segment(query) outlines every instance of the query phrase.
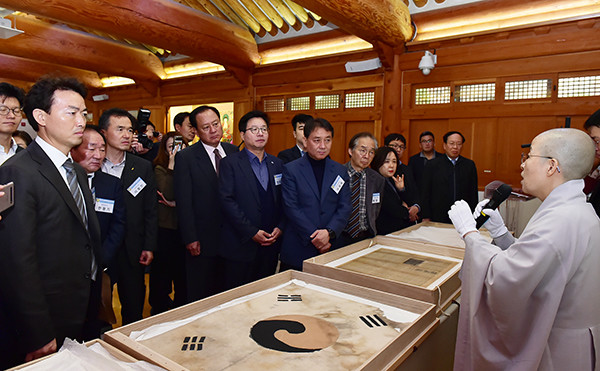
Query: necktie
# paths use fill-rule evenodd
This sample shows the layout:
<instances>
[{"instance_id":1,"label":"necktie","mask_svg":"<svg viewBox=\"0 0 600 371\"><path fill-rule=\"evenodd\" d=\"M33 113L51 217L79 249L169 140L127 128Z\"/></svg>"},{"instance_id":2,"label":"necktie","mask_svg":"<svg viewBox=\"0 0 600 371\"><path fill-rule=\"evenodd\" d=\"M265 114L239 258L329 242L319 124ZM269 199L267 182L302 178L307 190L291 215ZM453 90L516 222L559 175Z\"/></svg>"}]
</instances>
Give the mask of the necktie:
<instances>
[{"instance_id":1,"label":"necktie","mask_svg":"<svg viewBox=\"0 0 600 371\"><path fill-rule=\"evenodd\" d=\"M217 177L219 174L219 167L220 161L222 158L220 153L216 147L214 151L215 152L213 152L215 156L215 166Z\"/></svg>"},{"instance_id":2,"label":"necktie","mask_svg":"<svg viewBox=\"0 0 600 371\"><path fill-rule=\"evenodd\" d=\"M356 237L360 231L360 220L359 216L360 212L360 174L356 173L352 178L351 185L351 198L352 210L350 218L348 224L348 232L352 238Z\"/></svg>"},{"instance_id":3,"label":"necktie","mask_svg":"<svg viewBox=\"0 0 600 371\"><path fill-rule=\"evenodd\" d=\"M70 191L74 199L79 212L87 231L88 227L88 220L87 215L85 211L84 200L78 184L76 175L73 163L71 159L67 159L63 165L63 168L65 168L67 175L67 179L69 186ZM92 273L91 277L94 281L97 273L97 266L95 260L95 256L92 251L92 264L91 269Z\"/></svg>"},{"instance_id":4,"label":"necktie","mask_svg":"<svg viewBox=\"0 0 600 371\"><path fill-rule=\"evenodd\" d=\"M67 179L69 186L70 191L74 199L80 215L87 230L88 224L87 216L85 210L84 202L79 186L75 172L73 163L71 159L67 159L63 165L67 173Z\"/></svg>"}]
</instances>

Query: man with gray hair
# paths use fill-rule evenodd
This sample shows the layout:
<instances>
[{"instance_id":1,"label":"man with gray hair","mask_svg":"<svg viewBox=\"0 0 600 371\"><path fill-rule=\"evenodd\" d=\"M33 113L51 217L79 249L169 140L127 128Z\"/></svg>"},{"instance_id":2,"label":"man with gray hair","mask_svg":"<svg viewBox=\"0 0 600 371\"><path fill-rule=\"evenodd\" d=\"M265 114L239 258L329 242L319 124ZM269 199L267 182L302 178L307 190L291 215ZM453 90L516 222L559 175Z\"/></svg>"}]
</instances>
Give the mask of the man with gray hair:
<instances>
[{"instance_id":1,"label":"man with gray hair","mask_svg":"<svg viewBox=\"0 0 600 371\"><path fill-rule=\"evenodd\" d=\"M575 129L554 129L542 133L533 140L529 154L522 158L522 185L524 191L539 198L543 202L529 222L519 239L515 239L508 231L498 211L485 208L486 200L479 203L474 211L477 216L482 209L491 218L484 224L493 238L493 243L489 243L476 231L474 215L465 201L457 201L448 212L453 224L466 243L465 255L461 271L462 287L462 299L455 355L455 370L591 370L600 368L600 295L597 285L600 280L600 221L583 193L583 178L591 169L594 159L594 143L585 132Z\"/></svg>"}]
</instances>

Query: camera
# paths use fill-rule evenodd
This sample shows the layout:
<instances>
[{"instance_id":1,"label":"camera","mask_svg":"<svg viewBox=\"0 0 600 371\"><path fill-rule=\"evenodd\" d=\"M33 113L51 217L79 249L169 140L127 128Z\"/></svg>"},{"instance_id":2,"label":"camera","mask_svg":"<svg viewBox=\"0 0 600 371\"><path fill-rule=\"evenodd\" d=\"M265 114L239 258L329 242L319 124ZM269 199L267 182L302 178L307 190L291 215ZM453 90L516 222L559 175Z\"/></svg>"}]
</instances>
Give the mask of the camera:
<instances>
[{"instance_id":1,"label":"camera","mask_svg":"<svg viewBox=\"0 0 600 371\"><path fill-rule=\"evenodd\" d=\"M183 137L181 136L175 136L174 139L173 145L173 149L172 151L173 153L178 152L182 149L183 145Z\"/></svg>"},{"instance_id":2,"label":"camera","mask_svg":"<svg viewBox=\"0 0 600 371\"><path fill-rule=\"evenodd\" d=\"M154 144L151 138L148 137L145 133L147 129L148 124L152 124L149 119L151 114L151 110L140 108L137 115L137 125L136 130L138 134L138 141L144 148L151 149Z\"/></svg>"}]
</instances>

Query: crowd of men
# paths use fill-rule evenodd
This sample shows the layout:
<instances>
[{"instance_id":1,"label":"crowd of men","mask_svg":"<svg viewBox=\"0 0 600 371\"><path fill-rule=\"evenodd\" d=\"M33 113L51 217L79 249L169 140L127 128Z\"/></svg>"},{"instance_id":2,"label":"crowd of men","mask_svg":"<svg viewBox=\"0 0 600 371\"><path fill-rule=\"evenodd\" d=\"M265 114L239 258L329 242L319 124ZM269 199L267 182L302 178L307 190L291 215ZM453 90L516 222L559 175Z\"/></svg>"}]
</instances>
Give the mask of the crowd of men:
<instances>
[{"instance_id":1,"label":"crowd of men","mask_svg":"<svg viewBox=\"0 0 600 371\"><path fill-rule=\"evenodd\" d=\"M0 168L0 184L15 183L15 205L3 213L0 222L0 335L0 366L7 367L54 352L67 337L85 341L99 336L104 326L110 326L112 307L100 298L117 283L123 325L142 319L145 296L145 274L151 265L150 302L155 313L204 298L287 269L301 270L304 259L425 220L451 223L453 203L463 199L465 209L474 210L478 204L476 163L460 155L466 138L458 131L450 131L443 136L444 153L436 152L434 135L429 130L420 134L420 152L410 157L408 165L401 162L408 143L402 134L388 134L381 148L371 132L356 133L347 144L350 161L343 165L329 158L335 130L327 120L300 113L291 120L296 144L274 156L265 151L269 138L270 117L261 111L250 111L241 118L238 125L244 149L222 141L223 131L219 110L205 105L174 117L175 133L166 133L171 147L164 145L170 166L162 172L172 180L171 190L156 180L155 170L134 136L136 119L127 111L116 107L102 112L97 126L86 125L85 86L71 78L41 78L25 96L20 89L5 83L0 84L0 151L5 161ZM173 212L178 252L160 251L159 207ZM24 113L38 135L25 151L11 139ZM169 268L164 262L168 255L181 253L182 260ZM171 279L175 281L177 304L170 302ZM174 135L182 139L188 148L174 148ZM469 226L457 228L465 238L473 229ZM597 125L588 130L593 137ZM165 156L158 149L153 156Z\"/></svg>"}]
</instances>

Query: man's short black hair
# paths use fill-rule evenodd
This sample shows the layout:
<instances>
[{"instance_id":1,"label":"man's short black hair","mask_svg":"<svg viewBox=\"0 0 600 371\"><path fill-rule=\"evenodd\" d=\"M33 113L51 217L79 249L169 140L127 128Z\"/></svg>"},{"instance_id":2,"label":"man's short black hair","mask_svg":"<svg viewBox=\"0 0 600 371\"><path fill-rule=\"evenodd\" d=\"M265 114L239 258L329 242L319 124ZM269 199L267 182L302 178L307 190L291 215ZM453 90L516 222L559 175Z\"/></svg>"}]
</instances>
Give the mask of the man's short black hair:
<instances>
[{"instance_id":1,"label":"man's short black hair","mask_svg":"<svg viewBox=\"0 0 600 371\"><path fill-rule=\"evenodd\" d=\"M369 138L373 140L375 144L375 148L379 147L378 146L378 143L376 139L372 133L368 132L362 132L355 134L350 140L348 146L349 149L353 150L356 146L358 144L358 140L361 138Z\"/></svg>"},{"instance_id":2,"label":"man's short black hair","mask_svg":"<svg viewBox=\"0 0 600 371\"><path fill-rule=\"evenodd\" d=\"M264 120L268 128L270 124L270 120L267 114L262 111L258 110L254 110L247 113L240 119L238 127L240 132L245 132L246 130L248 121L253 118L260 118Z\"/></svg>"},{"instance_id":3,"label":"man's short black hair","mask_svg":"<svg viewBox=\"0 0 600 371\"><path fill-rule=\"evenodd\" d=\"M588 130L592 127L600 127L600 109L595 112L585 121L584 126L584 130Z\"/></svg>"},{"instance_id":4,"label":"man's short black hair","mask_svg":"<svg viewBox=\"0 0 600 371\"><path fill-rule=\"evenodd\" d=\"M14 98L18 100L20 106L22 107L24 103L25 94L24 90L19 87L13 85L5 82L1 82L0 85L0 97L3 101L7 98Z\"/></svg>"},{"instance_id":5,"label":"man's short black hair","mask_svg":"<svg viewBox=\"0 0 600 371\"><path fill-rule=\"evenodd\" d=\"M103 139L106 144L106 139L100 128L96 125L92 125L88 124L87 126L86 124L84 131L89 131L87 130L93 131L99 134Z\"/></svg>"},{"instance_id":6,"label":"man's short black hair","mask_svg":"<svg viewBox=\"0 0 600 371\"><path fill-rule=\"evenodd\" d=\"M444 143L448 144L447 143L448 137L452 135L456 134L460 135L462 139L462 141L463 145L466 141L464 136L458 131L450 131L445 134L444 133L443 139Z\"/></svg>"},{"instance_id":7,"label":"man's short black hair","mask_svg":"<svg viewBox=\"0 0 600 371\"><path fill-rule=\"evenodd\" d=\"M424 131L420 134L419 139L420 140L423 138L421 137L428 136L432 136L433 139L435 139L435 138L434 134L430 131Z\"/></svg>"},{"instance_id":8,"label":"man's short black hair","mask_svg":"<svg viewBox=\"0 0 600 371\"><path fill-rule=\"evenodd\" d=\"M196 116L199 114L204 112L208 110L213 110L211 111L215 112L219 119L220 121L220 114L217 108L210 106L204 105L196 108L191 112L189 117L191 125L193 126L197 129L199 129L197 126Z\"/></svg>"},{"instance_id":9,"label":"man's short black hair","mask_svg":"<svg viewBox=\"0 0 600 371\"><path fill-rule=\"evenodd\" d=\"M305 121L304 131L304 135L307 140L309 136L314 130L318 128L322 128L331 133L331 137L333 138L334 134L334 130L332 125L326 119L322 118L315 118L306 122Z\"/></svg>"},{"instance_id":10,"label":"man's short black hair","mask_svg":"<svg viewBox=\"0 0 600 371\"><path fill-rule=\"evenodd\" d=\"M34 109L40 109L50 114L51 107L54 102L54 94L56 90L73 91L81 95L84 100L87 95L87 89L84 84L75 78L71 77L62 77L46 76L39 79L32 87L27 94L24 101L24 110L30 124L35 131L39 131L39 125L35 119L33 113Z\"/></svg>"},{"instance_id":11,"label":"man's short black hair","mask_svg":"<svg viewBox=\"0 0 600 371\"><path fill-rule=\"evenodd\" d=\"M391 133L384 138L384 145L387 146L393 141L399 140L400 141L406 146L406 141L405 137L401 134L397 133Z\"/></svg>"},{"instance_id":12,"label":"man's short black hair","mask_svg":"<svg viewBox=\"0 0 600 371\"><path fill-rule=\"evenodd\" d=\"M175 116L173 120L174 126L178 125L181 126L185 120L185 118L190 116L190 113L188 112L181 112L176 115Z\"/></svg>"},{"instance_id":13,"label":"man's short black hair","mask_svg":"<svg viewBox=\"0 0 600 371\"><path fill-rule=\"evenodd\" d=\"M295 132L298 123L302 123L306 124L307 122L308 121L313 119L314 118L310 115L304 114L298 114L294 116L291 122L293 129Z\"/></svg>"},{"instance_id":14,"label":"man's short black hair","mask_svg":"<svg viewBox=\"0 0 600 371\"><path fill-rule=\"evenodd\" d=\"M127 117L131 122L133 128L135 128L137 121L133 115L126 110L119 108L112 108L103 112L99 119L98 125L101 130L108 130L110 122L110 117Z\"/></svg>"},{"instance_id":15,"label":"man's short black hair","mask_svg":"<svg viewBox=\"0 0 600 371\"><path fill-rule=\"evenodd\" d=\"M14 132L13 131L12 137L18 137L25 141L26 145L28 146L33 140L29 134L25 131L18 130Z\"/></svg>"}]
</instances>

